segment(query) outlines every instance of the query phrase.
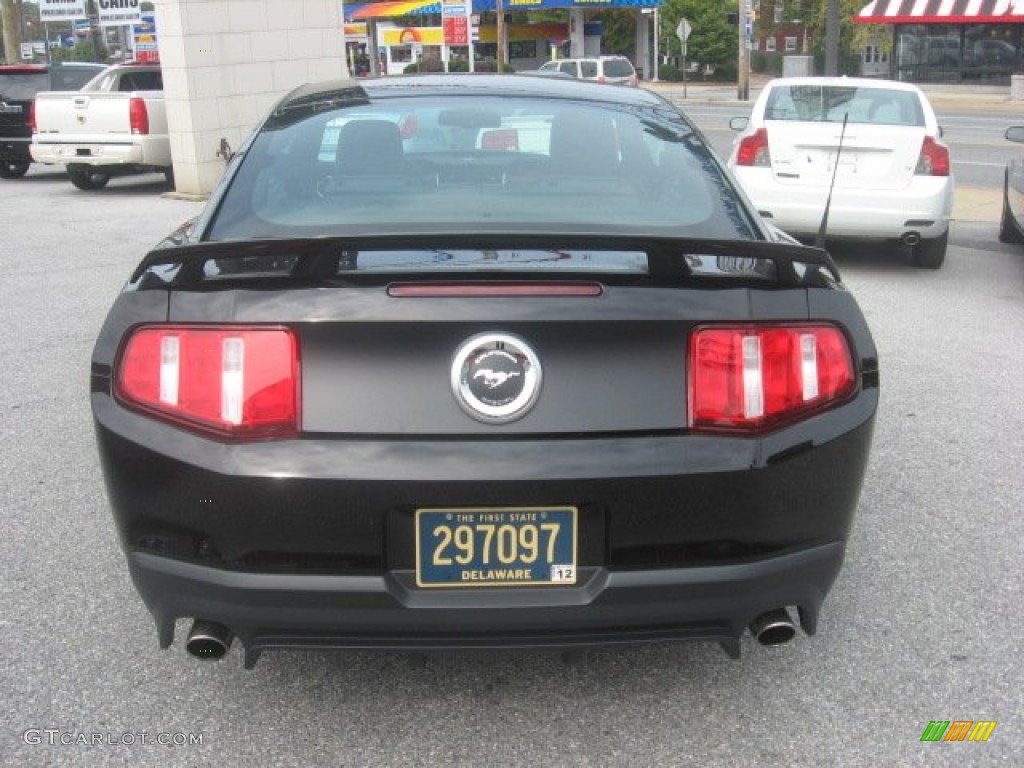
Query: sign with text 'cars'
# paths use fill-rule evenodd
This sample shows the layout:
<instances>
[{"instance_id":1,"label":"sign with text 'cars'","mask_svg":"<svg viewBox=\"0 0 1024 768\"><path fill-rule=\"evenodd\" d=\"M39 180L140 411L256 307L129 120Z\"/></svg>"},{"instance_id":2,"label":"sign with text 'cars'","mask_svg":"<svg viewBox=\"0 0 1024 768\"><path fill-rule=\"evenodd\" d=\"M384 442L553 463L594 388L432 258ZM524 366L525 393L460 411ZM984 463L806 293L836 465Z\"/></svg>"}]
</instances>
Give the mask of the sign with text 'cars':
<instances>
[{"instance_id":1,"label":"sign with text 'cars'","mask_svg":"<svg viewBox=\"0 0 1024 768\"><path fill-rule=\"evenodd\" d=\"M39 17L42 22L60 21L87 18L86 0L39 0Z\"/></svg>"},{"instance_id":2,"label":"sign with text 'cars'","mask_svg":"<svg viewBox=\"0 0 1024 768\"><path fill-rule=\"evenodd\" d=\"M99 22L101 26L121 26L138 23L142 20L141 0L97 0Z\"/></svg>"}]
</instances>

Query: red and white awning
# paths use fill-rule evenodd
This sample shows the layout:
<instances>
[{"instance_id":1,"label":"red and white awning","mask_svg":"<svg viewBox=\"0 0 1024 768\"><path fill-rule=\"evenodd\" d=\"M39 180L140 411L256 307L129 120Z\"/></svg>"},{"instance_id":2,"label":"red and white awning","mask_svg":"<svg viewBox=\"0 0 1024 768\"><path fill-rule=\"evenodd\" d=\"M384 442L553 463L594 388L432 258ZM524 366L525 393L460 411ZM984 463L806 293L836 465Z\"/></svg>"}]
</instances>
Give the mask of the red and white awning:
<instances>
[{"instance_id":1,"label":"red and white awning","mask_svg":"<svg viewBox=\"0 0 1024 768\"><path fill-rule=\"evenodd\" d=\"M873 0L853 18L856 23L901 23L1024 23L1024 0Z\"/></svg>"}]
</instances>

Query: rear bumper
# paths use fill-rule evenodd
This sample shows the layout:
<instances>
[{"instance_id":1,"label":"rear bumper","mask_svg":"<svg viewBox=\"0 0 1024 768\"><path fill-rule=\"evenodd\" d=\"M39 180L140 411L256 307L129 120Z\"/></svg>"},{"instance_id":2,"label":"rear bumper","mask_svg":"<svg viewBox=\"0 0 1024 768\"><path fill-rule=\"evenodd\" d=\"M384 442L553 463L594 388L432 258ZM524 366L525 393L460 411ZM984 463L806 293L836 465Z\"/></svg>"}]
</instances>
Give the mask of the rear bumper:
<instances>
[{"instance_id":1,"label":"rear bumper","mask_svg":"<svg viewBox=\"0 0 1024 768\"><path fill-rule=\"evenodd\" d=\"M30 152L31 138L5 136L0 138L0 157L8 158L12 160L31 160Z\"/></svg>"},{"instance_id":2,"label":"rear bumper","mask_svg":"<svg viewBox=\"0 0 1024 768\"><path fill-rule=\"evenodd\" d=\"M717 641L738 648L738 637L757 615L777 607L798 605L804 630L813 635L821 603L839 572L844 552L844 543L836 542L756 562L723 566L618 572L599 567L582 569L579 586L531 589L424 591L416 589L412 571L401 570L375 576L269 574L228 571L137 552L127 555L132 579L155 619L163 648L172 643L176 617L215 617L244 643L246 666L252 666L263 650L281 648L376 648L430 650L509 647L517 648L565 647L689 639Z\"/></svg>"},{"instance_id":3,"label":"rear bumper","mask_svg":"<svg viewBox=\"0 0 1024 768\"><path fill-rule=\"evenodd\" d=\"M855 239L897 239L907 232L917 232L924 240L939 237L948 229L952 214L953 198L953 177L916 176L906 188L898 190L846 189L838 188L834 190L828 218L828 236ZM793 236L808 237L816 235L820 226L828 193L828 187L785 185L777 182L769 168L735 168L734 172L757 209L774 224Z\"/></svg>"},{"instance_id":4,"label":"rear bumper","mask_svg":"<svg viewBox=\"0 0 1024 768\"><path fill-rule=\"evenodd\" d=\"M798 606L804 630L813 634L818 611L839 570L867 462L879 390L869 387L845 405L759 439L677 434L610 438L491 441L309 438L234 445L215 443L120 408L106 393L92 393L99 451L114 515L136 587L154 617L163 647L172 643L176 619L199 618L224 624L245 644L247 665L265 648L300 647L446 648L568 646L685 638L720 641L738 652L738 637L757 615L784 606ZM534 506L569 504L579 508L578 584L571 586L423 590L415 586L414 510L418 507Z\"/></svg>"},{"instance_id":5,"label":"rear bumper","mask_svg":"<svg viewBox=\"0 0 1024 768\"><path fill-rule=\"evenodd\" d=\"M91 166L139 166L159 168L170 167L171 163L168 140L149 137L141 137L136 141L129 143L55 143L35 141L31 145L31 156L37 162L51 164L64 164L79 163Z\"/></svg>"}]
</instances>

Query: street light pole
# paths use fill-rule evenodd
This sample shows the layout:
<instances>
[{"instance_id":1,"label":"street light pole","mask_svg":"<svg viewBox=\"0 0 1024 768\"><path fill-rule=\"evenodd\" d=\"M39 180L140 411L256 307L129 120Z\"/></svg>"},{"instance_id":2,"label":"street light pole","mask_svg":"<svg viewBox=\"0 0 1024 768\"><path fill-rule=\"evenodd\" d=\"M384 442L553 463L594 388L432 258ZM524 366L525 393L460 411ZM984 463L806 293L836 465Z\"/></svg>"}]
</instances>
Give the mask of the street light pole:
<instances>
[{"instance_id":1,"label":"street light pole","mask_svg":"<svg viewBox=\"0 0 1024 768\"><path fill-rule=\"evenodd\" d=\"M660 58L659 51L660 23L659 10L657 6L654 9L654 54L653 77L653 82L659 82L659 64Z\"/></svg>"}]
</instances>

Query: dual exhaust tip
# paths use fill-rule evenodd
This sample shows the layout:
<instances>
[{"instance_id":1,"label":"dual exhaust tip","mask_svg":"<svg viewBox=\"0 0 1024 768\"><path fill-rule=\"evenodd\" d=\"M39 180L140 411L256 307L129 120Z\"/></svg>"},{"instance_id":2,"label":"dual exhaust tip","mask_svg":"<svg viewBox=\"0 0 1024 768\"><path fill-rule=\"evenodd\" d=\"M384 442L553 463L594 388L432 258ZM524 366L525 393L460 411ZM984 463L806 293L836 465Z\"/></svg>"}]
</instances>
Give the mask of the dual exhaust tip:
<instances>
[{"instance_id":1,"label":"dual exhaust tip","mask_svg":"<svg viewBox=\"0 0 1024 768\"><path fill-rule=\"evenodd\" d=\"M230 648L234 636L224 625L210 621L198 619L193 623L186 642L186 650L193 656L201 659L216 660L222 658ZM750 631L761 645L768 646L783 644L792 640L796 632L794 622L785 607L766 612L756 617L750 625Z\"/></svg>"}]
</instances>

